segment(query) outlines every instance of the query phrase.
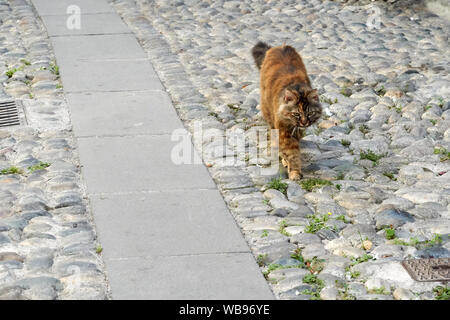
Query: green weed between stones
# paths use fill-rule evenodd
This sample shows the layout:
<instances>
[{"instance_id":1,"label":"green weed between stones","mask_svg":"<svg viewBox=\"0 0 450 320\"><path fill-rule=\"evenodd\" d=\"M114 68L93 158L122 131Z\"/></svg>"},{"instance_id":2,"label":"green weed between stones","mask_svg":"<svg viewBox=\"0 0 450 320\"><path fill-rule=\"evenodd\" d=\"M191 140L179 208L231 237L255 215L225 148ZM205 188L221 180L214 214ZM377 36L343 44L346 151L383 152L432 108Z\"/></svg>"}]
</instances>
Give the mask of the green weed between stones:
<instances>
[{"instance_id":1,"label":"green weed between stones","mask_svg":"<svg viewBox=\"0 0 450 320\"><path fill-rule=\"evenodd\" d=\"M59 76L59 67L54 60L50 64L49 70L54 74L58 76Z\"/></svg>"},{"instance_id":2,"label":"green weed between stones","mask_svg":"<svg viewBox=\"0 0 450 320\"><path fill-rule=\"evenodd\" d=\"M267 261L268 254L259 254L257 257L257 262L260 267L263 267L266 263L266 259Z\"/></svg>"},{"instance_id":3,"label":"green weed between stones","mask_svg":"<svg viewBox=\"0 0 450 320\"><path fill-rule=\"evenodd\" d=\"M336 104L338 101L339 100L335 98L334 100L333 100L329 98L327 98L323 96L321 96L320 99L320 101L326 103L331 104L329 105Z\"/></svg>"},{"instance_id":4,"label":"green weed between stones","mask_svg":"<svg viewBox=\"0 0 450 320\"><path fill-rule=\"evenodd\" d=\"M334 219L339 220L340 220L344 222L345 223L350 223L350 221L346 220L345 215L340 215L338 216Z\"/></svg>"},{"instance_id":5,"label":"green weed between stones","mask_svg":"<svg viewBox=\"0 0 450 320\"><path fill-rule=\"evenodd\" d=\"M357 258L353 258L352 261L351 266L353 266L361 263L366 262L370 260L374 260L373 256L367 254L363 254L361 257Z\"/></svg>"},{"instance_id":6,"label":"green weed between stones","mask_svg":"<svg viewBox=\"0 0 450 320\"><path fill-rule=\"evenodd\" d=\"M21 169L14 166L12 166L12 167L4 169L3 168L0 172L0 175L19 174L24 174L25 172ZM40 162L39 164L32 166L30 166L26 169L28 169L28 173L33 173L33 172L38 170L42 170L50 166L50 164L45 162Z\"/></svg>"},{"instance_id":7,"label":"green weed between stones","mask_svg":"<svg viewBox=\"0 0 450 320\"><path fill-rule=\"evenodd\" d=\"M420 241L416 238L414 237L409 239L411 240L407 241L406 241L394 238L392 242L393 244L398 245L413 246L417 248L427 248L432 247L436 245L440 245L443 241L442 235L438 234L434 234L432 239L428 240Z\"/></svg>"},{"instance_id":8,"label":"green weed between stones","mask_svg":"<svg viewBox=\"0 0 450 320\"><path fill-rule=\"evenodd\" d=\"M375 288L369 291L367 291L371 294L375 294L388 295L391 293L383 286L379 288Z\"/></svg>"},{"instance_id":9,"label":"green weed between stones","mask_svg":"<svg viewBox=\"0 0 450 320\"><path fill-rule=\"evenodd\" d=\"M389 178L390 180L394 181L398 180L393 176L395 175L391 172L386 172L388 171L384 172L383 171L383 175Z\"/></svg>"},{"instance_id":10,"label":"green weed between stones","mask_svg":"<svg viewBox=\"0 0 450 320\"><path fill-rule=\"evenodd\" d=\"M4 169L0 171L0 175L19 174L22 174L23 172L23 170L19 168L15 167L9 167L11 168Z\"/></svg>"},{"instance_id":11,"label":"green weed between stones","mask_svg":"<svg viewBox=\"0 0 450 320\"><path fill-rule=\"evenodd\" d=\"M6 71L5 74L8 78L11 78L17 71L21 71L25 68L22 66L18 68L11 68Z\"/></svg>"},{"instance_id":12,"label":"green weed between stones","mask_svg":"<svg viewBox=\"0 0 450 320\"><path fill-rule=\"evenodd\" d=\"M31 63L30 61L25 59L21 59L20 62L23 63L23 64L28 66L32 64Z\"/></svg>"},{"instance_id":13,"label":"green weed between stones","mask_svg":"<svg viewBox=\"0 0 450 320\"><path fill-rule=\"evenodd\" d=\"M308 179L300 181L299 183L302 188L307 191L312 192L313 190L322 186L328 185L332 185L332 183L330 181L318 178L310 178L312 179Z\"/></svg>"},{"instance_id":14,"label":"green weed between stones","mask_svg":"<svg viewBox=\"0 0 450 320\"><path fill-rule=\"evenodd\" d=\"M263 273L264 276L267 280L269 275L269 274L275 270L282 269L300 268L304 268L303 264L293 265L285 266L278 264L270 264L267 268Z\"/></svg>"},{"instance_id":15,"label":"green weed between stones","mask_svg":"<svg viewBox=\"0 0 450 320\"><path fill-rule=\"evenodd\" d=\"M311 274L312 275L307 275L302 279L303 283L311 285L313 289L312 290L306 289L301 292L303 294L307 295L311 295L311 299L314 300L320 300L320 292L325 286L324 282L321 280L315 275Z\"/></svg>"},{"instance_id":16,"label":"green weed between stones","mask_svg":"<svg viewBox=\"0 0 450 320\"><path fill-rule=\"evenodd\" d=\"M371 161L375 164L373 165L377 165L379 160L382 158L386 156L386 154L377 154L372 151L373 150L368 150L367 152L365 151L361 151L360 154L360 159L362 160L366 159Z\"/></svg>"},{"instance_id":17,"label":"green weed between stones","mask_svg":"<svg viewBox=\"0 0 450 320\"><path fill-rule=\"evenodd\" d=\"M325 225L328 220L329 220L329 216L327 215L309 215L308 217L307 215L308 221L308 225L305 229L306 234L307 233L315 233L322 229L327 228Z\"/></svg>"},{"instance_id":18,"label":"green weed between stones","mask_svg":"<svg viewBox=\"0 0 450 320\"><path fill-rule=\"evenodd\" d=\"M381 86L380 88L376 90L377 95L380 96L384 96L386 92L385 88L383 87L385 86Z\"/></svg>"},{"instance_id":19,"label":"green weed between stones","mask_svg":"<svg viewBox=\"0 0 450 320\"><path fill-rule=\"evenodd\" d=\"M387 228L383 230L385 230L385 238L389 240L395 239L396 237L395 230L391 228Z\"/></svg>"},{"instance_id":20,"label":"green weed between stones","mask_svg":"<svg viewBox=\"0 0 450 320\"><path fill-rule=\"evenodd\" d=\"M435 299L438 300L450 300L450 287L446 286L438 286L434 288L433 287L433 292L435 295Z\"/></svg>"},{"instance_id":21,"label":"green weed between stones","mask_svg":"<svg viewBox=\"0 0 450 320\"><path fill-rule=\"evenodd\" d=\"M274 178L267 184L267 188L270 189L274 189L279 191L285 195L288 187L288 184L281 181L283 179L279 178Z\"/></svg>"},{"instance_id":22,"label":"green weed between stones","mask_svg":"<svg viewBox=\"0 0 450 320\"><path fill-rule=\"evenodd\" d=\"M336 279L335 283L338 290L339 298L339 300L356 300L356 297L352 295L348 292L348 284L342 283L337 280Z\"/></svg>"},{"instance_id":23,"label":"green weed between stones","mask_svg":"<svg viewBox=\"0 0 450 320\"><path fill-rule=\"evenodd\" d=\"M35 171L38 170L42 170L50 166L50 164L45 162L41 162L37 165L36 165L28 167L28 169L30 173Z\"/></svg>"},{"instance_id":24,"label":"green weed between stones","mask_svg":"<svg viewBox=\"0 0 450 320\"><path fill-rule=\"evenodd\" d=\"M343 139L342 138L341 143L344 147L346 147L350 146L351 142L349 140Z\"/></svg>"},{"instance_id":25,"label":"green weed between stones","mask_svg":"<svg viewBox=\"0 0 450 320\"><path fill-rule=\"evenodd\" d=\"M450 160L450 153L447 149L443 148L434 148L434 154L442 155L442 157L440 159L441 163L442 162Z\"/></svg>"},{"instance_id":26,"label":"green weed between stones","mask_svg":"<svg viewBox=\"0 0 450 320\"><path fill-rule=\"evenodd\" d=\"M364 133L362 134L367 134L370 130L368 126L364 124L362 125L360 125L359 128L360 132Z\"/></svg>"},{"instance_id":27,"label":"green weed between stones","mask_svg":"<svg viewBox=\"0 0 450 320\"><path fill-rule=\"evenodd\" d=\"M289 233L285 231L285 229L288 225L286 221L287 220L282 220L281 222L280 220L279 227L279 232L284 235L286 236L290 236L290 234Z\"/></svg>"}]
</instances>

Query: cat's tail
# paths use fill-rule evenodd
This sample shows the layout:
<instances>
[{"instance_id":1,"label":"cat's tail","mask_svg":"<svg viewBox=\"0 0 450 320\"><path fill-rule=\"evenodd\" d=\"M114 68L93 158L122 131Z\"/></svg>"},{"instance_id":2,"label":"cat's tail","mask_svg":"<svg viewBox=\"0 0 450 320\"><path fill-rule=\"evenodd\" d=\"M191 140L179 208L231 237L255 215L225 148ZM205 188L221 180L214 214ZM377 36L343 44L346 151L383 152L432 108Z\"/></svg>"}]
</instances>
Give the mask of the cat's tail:
<instances>
[{"instance_id":1,"label":"cat's tail","mask_svg":"<svg viewBox=\"0 0 450 320\"><path fill-rule=\"evenodd\" d=\"M256 66L260 69L265 57L266 52L271 48L270 46L265 43L260 41L252 48L252 54L255 61Z\"/></svg>"}]
</instances>

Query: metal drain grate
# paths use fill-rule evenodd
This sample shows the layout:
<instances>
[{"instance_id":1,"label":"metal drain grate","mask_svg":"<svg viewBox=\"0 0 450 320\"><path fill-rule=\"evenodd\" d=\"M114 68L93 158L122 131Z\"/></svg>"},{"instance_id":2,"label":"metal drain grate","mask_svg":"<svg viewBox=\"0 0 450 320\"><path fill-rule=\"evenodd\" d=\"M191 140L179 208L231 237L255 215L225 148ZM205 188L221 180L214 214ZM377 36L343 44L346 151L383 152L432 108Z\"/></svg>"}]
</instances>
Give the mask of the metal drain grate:
<instances>
[{"instance_id":1,"label":"metal drain grate","mask_svg":"<svg viewBox=\"0 0 450 320\"><path fill-rule=\"evenodd\" d=\"M23 124L24 120L23 112L20 112L19 109L18 104L14 101L4 101L0 102L0 127L18 126L19 125Z\"/></svg>"},{"instance_id":2,"label":"metal drain grate","mask_svg":"<svg viewBox=\"0 0 450 320\"><path fill-rule=\"evenodd\" d=\"M403 266L414 280L422 282L439 281L447 282L450 281L450 258L435 258L433 259L419 259L405 260L401 262Z\"/></svg>"}]
</instances>

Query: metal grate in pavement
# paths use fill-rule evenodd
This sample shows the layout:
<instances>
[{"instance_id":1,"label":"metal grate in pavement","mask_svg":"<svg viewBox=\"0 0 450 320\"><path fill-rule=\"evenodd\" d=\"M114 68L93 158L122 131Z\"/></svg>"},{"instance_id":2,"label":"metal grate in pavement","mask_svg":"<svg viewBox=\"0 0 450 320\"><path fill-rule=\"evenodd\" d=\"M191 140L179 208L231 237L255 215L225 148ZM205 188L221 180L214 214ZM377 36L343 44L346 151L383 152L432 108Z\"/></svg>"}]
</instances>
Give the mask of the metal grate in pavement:
<instances>
[{"instance_id":1,"label":"metal grate in pavement","mask_svg":"<svg viewBox=\"0 0 450 320\"><path fill-rule=\"evenodd\" d=\"M23 112L23 107L13 100L6 101L0 101L0 127L18 126L19 125L25 124L25 120Z\"/></svg>"},{"instance_id":2,"label":"metal grate in pavement","mask_svg":"<svg viewBox=\"0 0 450 320\"><path fill-rule=\"evenodd\" d=\"M405 260L401 262L403 266L414 280L422 282L441 281L445 282L450 280L450 258L433 258L431 259L419 259Z\"/></svg>"}]
</instances>

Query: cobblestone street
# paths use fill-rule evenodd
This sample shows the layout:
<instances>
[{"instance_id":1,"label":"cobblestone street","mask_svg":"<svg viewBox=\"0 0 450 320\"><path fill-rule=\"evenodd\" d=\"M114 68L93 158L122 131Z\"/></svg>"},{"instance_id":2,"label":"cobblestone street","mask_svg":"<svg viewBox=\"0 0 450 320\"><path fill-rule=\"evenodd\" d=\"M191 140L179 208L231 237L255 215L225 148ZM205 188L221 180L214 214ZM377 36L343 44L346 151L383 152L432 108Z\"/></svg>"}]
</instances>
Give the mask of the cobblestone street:
<instances>
[{"instance_id":1,"label":"cobblestone street","mask_svg":"<svg viewBox=\"0 0 450 320\"><path fill-rule=\"evenodd\" d=\"M283 299L434 299L432 289L437 283L419 283L412 280L400 264L401 259L424 257L449 257L449 240L450 150L448 22L420 6L392 5L377 1L381 22L378 29L366 24L374 10L367 6L371 1L347 3L328 1L180 1L175 5L160 1L120 1L110 1L134 32L149 56L187 126L192 130L197 120L202 120L203 128L212 129L196 147L203 148L203 158L244 234L257 260L277 297ZM250 145L257 144L251 131L265 126L259 111L259 77L249 51L258 39L271 45L290 44L299 50L313 83L320 93L325 116L318 126L309 128L301 143L305 178L300 185L283 179L286 189L268 190L267 184L278 176L260 175L257 165L268 164L254 154L245 154L246 163L240 166L223 166L222 157L234 154L231 142L221 149L223 136L244 130ZM315 279L304 281L310 270L298 267L308 260L320 271ZM386 228L394 230L395 236L386 236Z\"/></svg>"},{"instance_id":2,"label":"cobblestone street","mask_svg":"<svg viewBox=\"0 0 450 320\"><path fill-rule=\"evenodd\" d=\"M193 136L193 142L243 235L260 270L277 299L370 300L435 300L438 282L415 282L399 262L406 259L450 257L450 53L449 47L450 21L431 12L421 1L219 1L107 0L139 42L170 97L180 119ZM87 195L77 141L72 130L75 114L70 114L66 100L68 96L45 28L30 0L0 1L0 102L17 99L23 101L28 125L0 129L0 299L110 299L111 295L102 244L97 240L97 230L102 230L92 212L93 199ZM258 40L275 46L285 43L294 46L302 56L314 88L318 90L324 112L321 121L307 129L301 143L303 179L298 182L290 181L280 163L280 171L263 175L271 160L266 154L269 147L258 142L257 132L267 128L260 111L259 73L249 52ZM203 232L224 236L216 241L226 247L229 235L212 229ZM245 137L247 150L242 151L236 143L235 136ZM162 238L141 244L152 247L171 240ZM195 130L200 122L204 134L198 138ZM151 207L164 201L152 199L146 206ZM166 226L171 230L179 236L180 230ZM124 213L134 207L123 205ZM238 160L228 164L224 158ZM111 97L111 105L119 101Z\"/></svg>"},{"instance_id":3,"label":"cobblestone street","mask_svg":"<svg viewBox=\"0 0 450 320\"><path fill-rule=\"evenodd\" d=\"M0 83L0 101L15 99L22 100L27 112L27 126L0 128L0 247L0 299L103 299L107 297L107 285L100 256L97 252L96 233L92 223L81 178L77 149L71 130L70 120L59 77L59 71L45 29L28 0L0 1Z\"/></svg>"}]
</instances>

